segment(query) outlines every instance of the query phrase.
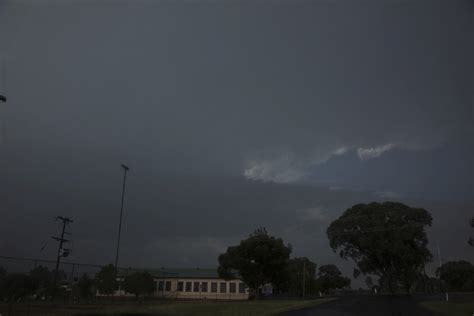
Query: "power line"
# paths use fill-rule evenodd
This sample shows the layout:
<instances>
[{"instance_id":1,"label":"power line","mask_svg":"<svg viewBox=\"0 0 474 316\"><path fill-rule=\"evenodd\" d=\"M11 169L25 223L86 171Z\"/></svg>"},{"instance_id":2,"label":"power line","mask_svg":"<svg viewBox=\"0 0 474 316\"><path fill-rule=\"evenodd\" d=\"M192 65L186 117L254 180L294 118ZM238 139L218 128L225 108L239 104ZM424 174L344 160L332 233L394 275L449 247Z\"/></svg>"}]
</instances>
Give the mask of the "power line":
<instances>
[{"instance_id":1,"label":"power line","mask_svg":"<svg viewBox=\"0 0 474 316\"><path fill-rule=\"evenodd\" d=\"M359 215L347 216L343 216L343 215L338 218L332 220L332 221L347 222L355 221L355 219L359 219L364 218L368 220L373 219L377 216L381 216L385 215L387 224L390 220L391 214L397 215L401 212L409 213L413 211L411 210L382 210L380 211L373 211L373 212L369 214ZM303 227L307 224L306 223L302 223L296 226L293 226L294 229ZM428 225L428 223L425 224Z\"/></svg>"},{"instance_id":2,"label":"power line","mask_svg":"<svg viewBox=\"0 0 474 316\"><path fill-rule=\"evenodd\" d=\"M384 226L376 226L366 229L362 229L358 231L353 232L349 232L340 230L342 232L339 234L361 233L362 232L378 231L400 229L401 226L394 226L390 227ZM335 221L345 221L349 222L351 221L355 222L357 221L351 219L358 218L366 218L370 216L371 215L361 215L357 216L352 216L344 218L342 218L334 220ZM403 228L411 227L411 226L415 227L429 225L429 222L412 221L412 224L403 225ZM291 227L296 230L307 226L307 223L300 223L300 224ZM391 224L390 219L390 215L386 220L386 224ZM380 213L376 215L383 215L381 211ZM394 211L389 211L392 213L394 213Z\"/></svg>"},{"instance_id":3,"label":"power line","mask_svg":"<svg viewBox=\"0 0 474 316\"><path fill-rule=\"evenodd\" d=\"M25 261L29 262L50 263L56 263L56 260L38 259L21 257L9 256L1 256L0 254L0 259L12 260ZM90 267L95 267L100 268L106 266L104 265L90 264L86 263L70 262L61 262L62 265L72 265ZM122 268L120 269L124 269L126 268Z\"/></svg>"},{"instance_id":4,"label":"power line","mask_svg":"<svg viewBox=\"0 0 474 316\"><path fill-rule=\"evenodd\" d=\"M338 236L356 234L361 234L374 232L391 231L412 228L421 227L427 225L426 223L414 223L416 224L411 224L399 226L386 227L384 226L378 226L372 227L368 229L362 229L355 231L344 231L342 230L333 234L330 235L333 236ZM261 236L255 236L255 235L251 237L254 239L265 241L269 240L268 238Z\"/></svg>"},{"instance_id":5,"label":"power line","mask_svg":"<svg viewBox=\"0 0 474 316\"><path fill-rule=\"evenodd\" d=\"M354 234L361 234L373 232L391 231L404 229L411 228L421 227L427 225L424 223L418 223L420 224L405 225L401 226L387 227L376 227L369 229L362 229L355 231L344 231L340 233L332 234L329 235L333 236L338 236Z\"/></svg>"},{"instance_id":6,"label":"power line","mask_svg":"<svg viewBox=\"0 0 474 316\"><path fill-rule=\"evenodd\" d=\"M371 213L362 215L344 216L342 216L334 220L341 221L351 221L352 219L365 218L370 219L376 216L383 215L400 214L398 213L404 212L409 213L414 211L411 210L384 210L380 211L375 211Z\"/></svg>"}]
</instances>

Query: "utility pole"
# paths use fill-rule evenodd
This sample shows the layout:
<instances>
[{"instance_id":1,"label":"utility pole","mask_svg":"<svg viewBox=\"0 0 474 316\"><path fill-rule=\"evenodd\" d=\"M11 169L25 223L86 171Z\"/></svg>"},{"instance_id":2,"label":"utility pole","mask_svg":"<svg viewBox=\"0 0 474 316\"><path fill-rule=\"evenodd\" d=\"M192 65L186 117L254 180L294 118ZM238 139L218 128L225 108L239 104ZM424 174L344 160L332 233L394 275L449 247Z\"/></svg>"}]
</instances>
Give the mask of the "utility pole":
<instances>
[{"instance_id":1,"label":"utility pole","mask_svg":"<svg viewBox=\"0 0 474 316\"><path fill-rule=\"evenodd\" d=\"M303 301L305 297L305 276L306 272L305 265L305 261L303 258L303 287L302 291L303 289L302 293Z\"/></svg>"},{"instance_id":2,"label":"utility pole","mask_svg":"<svg viewBox=\"0 0 474 316\"><path fill-rule=\"evenodd\" d=\"M122 164L121 165L121 166L124 171L123 184L122 189L121 206L120 213L120 217L118 231L118 235L116 252L115 263L115 267L117 271L118 266L118 262L120 243L121 233L122 219L124 202L124 198L126 185L126 176L129 169L128 165Z\"/></svg>"},{"instance_id":3,"label":"utility pole","mask_svg":"<svg viewBox=\"0 0 474 316\"><path fill-rule=\"evenodd\" d=\"M441 255L440 251L439 242L437 242L437 249L439 260L439 274L440 282L443 283L441 279L441 270L442 264ZM449 301L449 298L447 288L445 290L445 297L446 301Z\"/></svg>"},{"instance_id":4,"label":"utility pole","mask_svg":"<svg viewBox=\"0 0 474 316\"><path fill-rule=\"evenodd\" d=\"M70 249L63 248L63 244L69 242L69 240L64 238L64 236L66 233L66 226L74 221L67 217L58 216L54 219L62 221L62 229L61 236L59 237L54 236L51 238L59 242L58 250L57 255L56 266L54 280L54 286L56 287L58 279L59 268L60 262L61 257L66 257L70 254Z\"/></svg>"}]
</instances>

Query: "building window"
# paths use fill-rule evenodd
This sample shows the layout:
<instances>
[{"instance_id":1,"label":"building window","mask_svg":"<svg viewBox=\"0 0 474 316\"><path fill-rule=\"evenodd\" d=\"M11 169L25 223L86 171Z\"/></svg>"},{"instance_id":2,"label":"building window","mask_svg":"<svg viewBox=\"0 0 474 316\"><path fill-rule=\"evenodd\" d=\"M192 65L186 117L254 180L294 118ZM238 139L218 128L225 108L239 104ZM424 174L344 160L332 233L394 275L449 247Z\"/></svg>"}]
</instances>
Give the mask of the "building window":
<instances>
[{"instance_id":1,"label":"building window","mask_svg":"<svg viewBox=\"0 0 474 316\"><path fill-rule=\"evenodd\" d=\"M193 291L195 292L199 292L200 288L200 282L194 282Z\"/></svg>"},{"instance_id":2,"label":"building window","mask_svg":"<svg viewBox=\"0 0 474 316\"><path fill-rule=\"evenodd\" d=\"M225 282L221 282L220 285L220 293L226 293L227 291L227 283Z\"/></svg>"},{"instance_id":3,"label":"building window","mask_svg":"<svg viewBox=\"0 0 474 316\"><path fill-rule=\"evenodd\" d=\"M239 293L245 293L245 284L242 282L240 282L239 285Z\"/></svg>"},{"instance_id":4,"label":"building window","mask_svg":"<svg viewBox=\"0 0 474 316\"><path fill-rule=\"evenodd\" d=\"M169 291L167 292L171 291L171 281L166 281L165 287L165 291Z\"/></svg>"},{"instance_id":5,"label":"building window","mask_svg":"<svg viewBox=\"0 0 474 316\"><path fill-rule=\"evenodd\" d=\"M191 292L192 290L192 282L186 282L186 292Z\"/></svg>"},{"instance_id":6,"label":"building window","mask_svg":"<svg viewBox=\"0 0 474 316\"><path fill-rule=\"evenodd\" d=\"M232 293L236 293L236 283L230 283L229 286L229 292Z\"/></svg>"},{"instance_id":7,"label":"building window","mask_svg":"<svg viewBox=\"0 0 474 316\"><path fill-rule=\"evenodd\" d=\"M211 282L211 292L213 293L217 293L218 285L218 283L216 282Z\"/></svg>"},{"instance_id":8,"label":"building window","mask_svg":"<svg viewBox=\"0 0 474 316\"><path fill-rule=\"evenodd\" d=\"M202 292L208 292L208 282L202 282L201 288Z\"/></svg>"},{"instance_id":9,"label":"building window","mask_svg":"<svg viewBox=\"0 0 474 316\"><path fill-rule=\"evenodd\" d=\"M178 287L177 291L183 292L184 288L184 282L180 281L178 283Z\"/></svg>"},{"instance_id":10,"label":"building window","mask_svg":"<svg viewBox=\"0 0 474 316\"><path fill-rule=\"evenodd\" d=\"M164 281L159 281L158 284L158 291L163 291L164 289Z\"/></svg>"}]
</instances>

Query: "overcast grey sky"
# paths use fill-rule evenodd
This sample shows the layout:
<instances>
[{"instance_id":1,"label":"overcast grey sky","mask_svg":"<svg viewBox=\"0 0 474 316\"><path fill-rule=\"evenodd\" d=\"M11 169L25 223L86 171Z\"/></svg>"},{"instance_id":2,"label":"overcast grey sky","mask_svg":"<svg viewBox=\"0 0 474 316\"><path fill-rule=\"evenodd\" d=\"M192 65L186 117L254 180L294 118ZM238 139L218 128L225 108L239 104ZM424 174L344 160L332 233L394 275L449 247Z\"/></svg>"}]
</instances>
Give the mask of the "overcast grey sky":
<instances>
[{"instance_id":1,"label":"overcast grey sky","mask_svg":"<svg viewBox=\"0 0 474 316\"><path fill-rule=\"evenodd\" d=\"M427 209L435 216L430 240L439 240L447 259L474 259L466 241L470 233L467 220L474 212L473 162L474 158L473 106L474 97L474 1L341 0L285 1L129 1L95 0L51 1L5 0L0 3L0 54L4 59L0 88L9 100L1 105L0 254L49 258L54 256L54 243L40 253L41 246L58 227L51 217L64 214L73 217L74 261L105 263L113 261L121 188L120 162L130 165L120 262L125 266L215 267L218 254L262 225L294 246L294 255L307 256L319 264L334 262L348 271L353 266L342 262L330 249L324 232L329 222L355 203L377 200L396 200Z\"/></svg>"}]
</instances>

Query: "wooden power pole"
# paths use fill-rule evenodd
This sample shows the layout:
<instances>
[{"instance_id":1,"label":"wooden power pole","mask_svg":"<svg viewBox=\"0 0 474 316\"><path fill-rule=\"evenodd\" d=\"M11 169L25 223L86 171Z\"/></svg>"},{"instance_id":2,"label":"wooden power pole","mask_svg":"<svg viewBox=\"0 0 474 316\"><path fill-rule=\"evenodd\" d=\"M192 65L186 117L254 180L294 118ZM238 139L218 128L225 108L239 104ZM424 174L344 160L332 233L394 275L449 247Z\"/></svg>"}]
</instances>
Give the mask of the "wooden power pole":
<instances>
[{"instance_id":1,"label":"wooden power pole","mask_svg":"<svg viewBox=\"0 0 474 316\"><path fill-rule=\"evenodd\" d=\"M54 284L55 288L57 286L58 278L59 268L61 257L66 257L70 254L70 249L64 248L63 247L64 243L70 242L69 241L69 240L64 238L64 237L66 233L66 227L68 224L73 222L73 220L67 217L58 216L54 219L62 221L62 230L61 235L60 237L52 236L52 240L53 239L59 242L56 264L54 279Z\"/></svg>"}]
</instances>

